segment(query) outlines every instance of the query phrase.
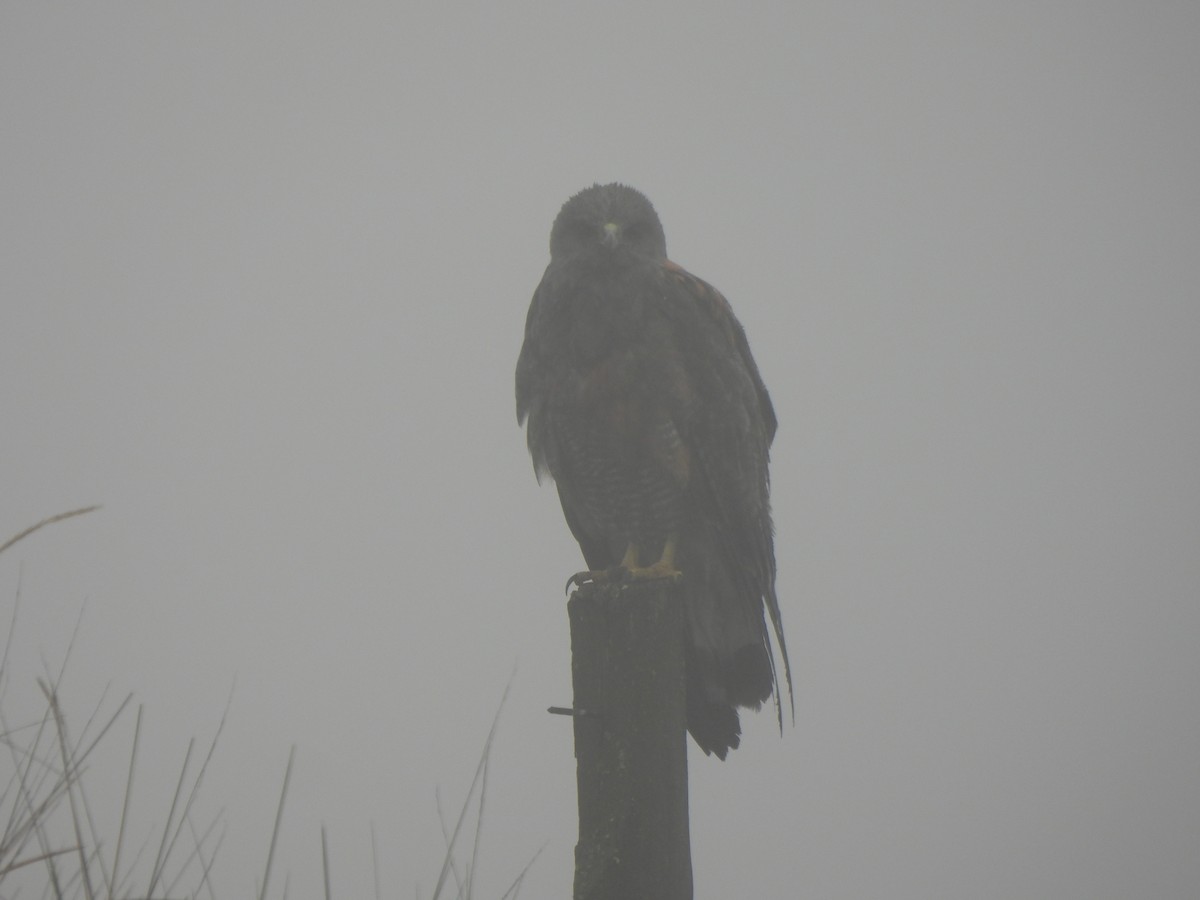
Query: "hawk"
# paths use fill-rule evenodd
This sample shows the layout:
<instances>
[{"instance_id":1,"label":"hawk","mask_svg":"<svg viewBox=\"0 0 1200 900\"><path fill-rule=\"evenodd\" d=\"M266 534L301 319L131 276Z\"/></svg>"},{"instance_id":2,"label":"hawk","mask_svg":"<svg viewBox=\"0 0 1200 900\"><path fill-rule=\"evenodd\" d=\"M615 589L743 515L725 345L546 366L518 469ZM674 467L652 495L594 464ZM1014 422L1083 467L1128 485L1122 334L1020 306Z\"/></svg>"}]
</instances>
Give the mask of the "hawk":
<instances>
[{"instance_id":1,"label":"hawk","mask_svg":"<svg viewBox=\"0 0 1200 900\"><path fill-rule=\"evenodd\" d=\"M774 693L780 726L779 681L767 625L768 615L791 699L791 677L775 585L776 569L769 501L768 455L777 424L775 413L739 322L721 293L667 258L663 227L650 201L635 189L616 183L585 188L563 204L550 233L550 262L532 298L516 372L517 424L527 423L527 441L539 481L547 473L555 480L565 518L590 570L573 577L573 582L653 578L681 579L686 607L687 727L700 748L723 759L740 741L739 706L757 709Z\"/></svg>"}]
</instances>

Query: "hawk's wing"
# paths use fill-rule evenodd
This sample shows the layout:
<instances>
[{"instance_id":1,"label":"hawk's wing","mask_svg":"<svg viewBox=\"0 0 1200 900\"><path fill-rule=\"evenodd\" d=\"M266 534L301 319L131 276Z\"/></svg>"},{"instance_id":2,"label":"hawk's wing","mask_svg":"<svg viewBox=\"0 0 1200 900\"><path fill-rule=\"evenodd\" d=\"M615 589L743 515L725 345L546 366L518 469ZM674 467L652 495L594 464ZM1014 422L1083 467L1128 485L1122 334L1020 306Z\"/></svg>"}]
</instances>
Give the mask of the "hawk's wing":
<instances>
[{"instance_id":1,"label":"hawk's wing","mask_svg":"<svg viewBox=\"0 0 1200 900\"><path fill-rule=\"evenodd\" d=\"M520 426L528 420L527 441L538 482L546 475L558 469L558 445L550 433L544 407L554 376L550 373L551 367L541 354L547 349L540 332L547 327L547 311L553 305L555 293L562 287L554 278L555 272L551 265L535 290L527 315L524 340L516 368L515 387L517 421ZM590 534L580 525L572 503L562 496L563 485L557 484L565 518L572 534L578 542L589 568L597 570L609 567L617 562L602 537ZM554 352L564 356L571 352L569 336L561 337L549 343Z\"/></svg>"},{"instance_id":2,"label":"hawk's wing","mask_svg":"<svg viewBox=\"0 0 1200 900\"><path fill-rule=\"evenodd\" d=\"M775 566L769 507L768 453L778 424L773 407L749 348L745 334L723 294L671 261L663 262L665 313L670 319L697 403L676 422L681 438L699 463L691 484L707 514L720 523L724 541L719 551L730 560L727 569L737 580L737 599L748 606L745 612L759 618L765 604L783 664L790 696L791 686L790 668L775 588ZM764 630L762 637L776 683L770 640Z\"/></svg>"}]
</instances>

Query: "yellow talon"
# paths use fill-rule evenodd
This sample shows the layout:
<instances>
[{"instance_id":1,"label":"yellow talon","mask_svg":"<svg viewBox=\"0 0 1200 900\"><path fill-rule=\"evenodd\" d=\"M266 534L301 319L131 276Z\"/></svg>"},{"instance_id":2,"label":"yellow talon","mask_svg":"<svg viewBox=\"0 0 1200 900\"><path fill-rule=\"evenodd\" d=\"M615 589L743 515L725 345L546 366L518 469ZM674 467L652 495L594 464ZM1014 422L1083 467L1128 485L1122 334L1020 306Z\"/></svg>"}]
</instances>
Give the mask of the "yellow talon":
<instances>
[{"instance_id":1,"label":"yellow talon","mask_svg":"<svg viewBox=\"0 0 1200 900\"><path fill-rule=\"evenodd\" d=\"M676 546L676 537L672 535L666 540L660 559L651 565L642 567L638 563L640 553L634 544L629 544L620 563L613 568L578 572L569 578L566 585L566 592L570 592L572 586L581 587L585 585L635 581L668 580L675 583L682 579L682 572L676 568L674 561Z\"/></svg>"},{"instance_id":2,"label":"yellow talon","mask_svg":"<svg viewBox=\"0 0 1200 900\"><path fill-rule=\"evenodd\" d=\"M634 581L666 579L672 581L679 581L682 577L682 572L675 566L676 536L670 535L665 542L661 556L658 561L649 566L643 567L637 565L637 551L631 544L622 562L622 568L626 571L625 579Z\"/></svg>"}]
</instances>

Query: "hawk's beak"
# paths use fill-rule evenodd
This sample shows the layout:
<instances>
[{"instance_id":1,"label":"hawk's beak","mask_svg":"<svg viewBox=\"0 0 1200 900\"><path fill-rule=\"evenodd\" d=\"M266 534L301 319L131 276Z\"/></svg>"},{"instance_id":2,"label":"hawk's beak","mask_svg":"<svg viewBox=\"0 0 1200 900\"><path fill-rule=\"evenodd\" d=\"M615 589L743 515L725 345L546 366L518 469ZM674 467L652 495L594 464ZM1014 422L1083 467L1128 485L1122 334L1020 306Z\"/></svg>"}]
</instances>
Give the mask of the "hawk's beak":
<instances>
[{"instance_id":1,"label":"hawk's beak","mask_svg":"<svg viewBox=\"0 0 1200 900\"><path fill-rule=\"evenodd\" d=\"M604 225L603 232L602 243L607 247L611 249L616 247L620 240L620 226L615 223L609 222Z\"/></svg>"}]
</instances>

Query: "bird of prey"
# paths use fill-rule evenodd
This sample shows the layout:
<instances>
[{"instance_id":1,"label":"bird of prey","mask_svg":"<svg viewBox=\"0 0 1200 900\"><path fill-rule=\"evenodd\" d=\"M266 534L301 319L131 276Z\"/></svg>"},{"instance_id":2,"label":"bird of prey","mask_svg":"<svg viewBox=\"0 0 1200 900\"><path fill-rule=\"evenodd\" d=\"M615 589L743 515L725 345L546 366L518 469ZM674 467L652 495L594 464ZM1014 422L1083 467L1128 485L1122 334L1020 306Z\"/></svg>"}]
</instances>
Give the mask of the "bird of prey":
<instances>
[{"instance_id":1,"label":"bird of prey","mask_svg":"<svg viewBox=\"0 0 1200 900\"><path fill-rule=\"evenodd\" d=\"M590 569L572 581L657 578L681 579L686 607L687 727L700 748L723 759L741 740L737 707L759 708L773 694L782 728L779 681L766 620L769 616L791 699L791 677L775 586L776 569L769 501L768 453L776 428L775 413L739 322L721 293L667 258L663 227L650 201L635 189L616 183L585 188L563 204L550 233L550 262L532 298L516 372L517 423L527 423L527 438L538 479L548 473L556 483L564 515Z\"/></svg>"}]
</instances>

